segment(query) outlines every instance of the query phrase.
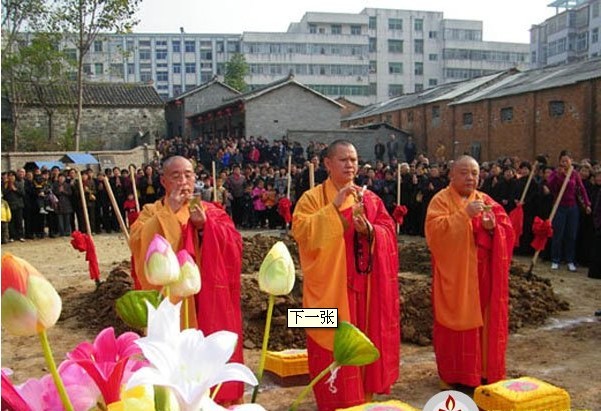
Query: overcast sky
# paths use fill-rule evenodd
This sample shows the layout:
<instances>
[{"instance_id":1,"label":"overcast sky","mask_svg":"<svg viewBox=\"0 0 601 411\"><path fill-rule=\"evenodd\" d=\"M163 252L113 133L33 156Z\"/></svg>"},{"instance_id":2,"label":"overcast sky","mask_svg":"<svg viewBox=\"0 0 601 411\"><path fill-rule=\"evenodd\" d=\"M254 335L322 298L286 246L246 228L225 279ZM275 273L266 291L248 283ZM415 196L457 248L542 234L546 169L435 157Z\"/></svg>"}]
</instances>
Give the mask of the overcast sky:
<instances>
[{"instance_id":1,"label":"overcast sky","mask_svg":"<svg viewBox=\"0 0 601 411\"><path fill-rule=\"evenodd\" d=\"M140 22L134 32L175 33L182 27L189 33L241 33L245 31L274 32L285 32L290 22L299 22L306 11L325 12L358 13L365 8L380 8L414 10L439 11L444 12L444 18L476 20L483 21L483 40L488 41L498 41L528 43L530 26L541 22L555 14L555 9L547 6L552 0L423 0L419 1L397 0L211 0L142 0L139 14Z\"/></svg>"}]
</instances>

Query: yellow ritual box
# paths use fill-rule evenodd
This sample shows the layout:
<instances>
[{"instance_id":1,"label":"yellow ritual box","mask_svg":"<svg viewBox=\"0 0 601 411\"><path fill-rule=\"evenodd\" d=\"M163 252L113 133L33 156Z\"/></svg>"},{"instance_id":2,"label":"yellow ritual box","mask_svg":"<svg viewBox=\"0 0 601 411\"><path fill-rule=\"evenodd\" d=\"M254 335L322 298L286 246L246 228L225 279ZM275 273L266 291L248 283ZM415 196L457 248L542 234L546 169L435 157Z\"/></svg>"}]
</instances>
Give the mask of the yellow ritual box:
<instances>
[{"instance_id":1,"label":"yellow ritual box","mask_svg":"<svg viewBox=\"0 0 601 411\"><path fill-rule=\"evenodd\" d=\"M265 372L281 386L292 386L305 385L309 383L308 357L306 349L290 349L277 352L268 351L265 360Z\"/></svg>"},{"instance_id":2,"label":"yellow ritual box","mask_svg":"<svg viewBox=\"0 0 601 411\"><path fill-rule=\"evenodd\" d=\"M493 410L498 411L570 411L570 397L567 391L540 380L529 377L522 377L516 379L504 380L488 385L477 387L474 393L474 400L478 407L485 411Z\"/></svg>"},{"instance_id":3,"label":"yellow ritual box","mask_svg":"<svg viewBox=\"0 0 601 411\"><path fill-rule=\"evenodd\" d=\"M371 410L376 411L421 411L403 402L395 400L388 400L390 401L378 402L372 402L360 405L342 409L338 409L337 411L367 411Z\"/></svg>"}]
</instances>

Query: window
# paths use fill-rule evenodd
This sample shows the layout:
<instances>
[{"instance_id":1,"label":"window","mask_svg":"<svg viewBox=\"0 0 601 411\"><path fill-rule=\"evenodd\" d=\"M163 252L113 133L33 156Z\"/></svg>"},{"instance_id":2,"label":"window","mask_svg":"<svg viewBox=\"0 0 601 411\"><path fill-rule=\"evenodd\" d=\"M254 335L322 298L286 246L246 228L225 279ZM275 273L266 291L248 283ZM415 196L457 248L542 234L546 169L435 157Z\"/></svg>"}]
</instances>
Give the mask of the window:
<instances>
[{"instance_id":1,"label":"window","mask_svg":"<svg viewBox=\"0 0 601 411\"><path fill-rule=\"evenodd\" d=\"M161 71L163 72L157 72L156 74L156 78L158 82L167 82L168 80L168 72L164 71L166 72Z\"/></svg>"},{"instance_id":2,"label":"window","mask_svg":"<svg viewBox=\"0 0 601 411\"><path fill-rule=\"evenodd\" d=\"M134 50L134 41L132 40L127 40L126 43L126 51L131 52Z\"/></svg>"},{"instance_id":3,"label":"window","mask_svg":"<svg viewBox=\"0 0 601 411\"><path fill-rule=\"evenodd\" d=\"M423 31L423 19L415 19L414 22L414 30L419 32Z\"/></svg>"},{"instance_id":4,"label":"window","mask_svg":"<svg viewBox=\"0 0 601 411\"><path fill-rule=\"evenodd\" d=\"M167 47L167 41L165 40L156 40L155 42L155 46L158 47Z\"/></svg>"},{"instance_id":5,"label":"window","mask_svg":"<svg viewBox=\"0 0 601 411\"><path fill-rule=\"evenodd\" d=\"M103 50L103 44L101 40L97 40L95 41L94 42L94 52L102 52Z\"/></svg>"},{"instance_id":6,"label":"window","mask_svg":"<svg viewBox=\"0 0 601 411\"><path fill-rule=\"evenodd\" d=\"M150 60L151 58L151 51L149 50L139 50L139 59L142 60Z\"/></svg>"},{"instance_id":7,"label":"window","mask_svg":"<svg viewBox=\"0 0 601 411\"><path fill-rule=\"evenodd\" d=\"M591 43L597 43L599 39L599 28L594 28L591 33Z\"/></svg>"},{"instance_id":8,"label":"window","mask_svg":"<svg viewBox=\"0 0 601 411\"><path fill-rule=\"evenodd\" d=\"M440 108L437 104L436 106L432 106L431 111L432 115L432 119L439 119L440 117Z\"/></svg>"},{"instance_id":9,"label":"window","mask_svg":"<svg viewBox=\"0 0 601 411\"><path fill-rule=\"evenodd\" d=\"M216 44L216 50L219 54L220 53L224 52L225 48L224 47L224 42L222 41L217 41Z\"/></svg>"},{"instance_id":10,"label":"window","mask_svg":"<svg viewBox=\"0 0 601 411\"><path fill-rule=\"evenodd\" d=\"M231 53L236 53L240 52L240 42L232 40L228 40L227 45L227 51Z\"/></svg>"},{"instance_id":11,"label":"window","mask_svg":"<svg viewBox=\"0 0 601 411\"><path fill-rule=\"evenodd\" d=\"M337 24L333 25L331 25L331 34L335 35L342 34L342 26Z\"/></svg>"},{"instance_id":12,"label":"window","mask_svg":"<svg viewBox=\"0 0 601 411\"><path fill-rule=\"evenodd\" d=\"M174 63L173 66L173 73L176 74L180 74L181 72L181 64L179 63Z\"/></svg>"},{"instance_id":13,"label":"window","mask_svg":"<svg viewBox=\"0 0 601 411\"><path fill-rule=\"evenodd\" d=\"M128 75L132 75L135 74L135 64L133 63L128 63L127 66L127 73Z\"/></svg>"},{"instance_id":14,"label":"window","mask_svg":"<svg viewBox=\"0 0 601 411\"><path fill-rule=\"evenodd\" d=\"M94 74L97 75L102 75L103 73L103 63L95 63L94 66Z\"/></svg>"},{"instance_id":15,"label":"window","mask_svg":"<svg viewBox=\"0 0 601 411\"><path fill-rule=\"evenodd\" d=\"M599 17L600 11L600 5L601 3L598 1L592 3L592 18L596 18Z\"/></svg>"},{"instance_id":16,"label":"window","mask_svg":"<svg viewBox=\"0 0 601 411\"><path fill-rule=\"evenodd\" d=\"M143 82L151 82L152 80L152 76L150 72L144 72L140 73L140 81Z\"/></svg>"},{"instance_id":17,"label":"window","mask_svg":"<svg viewBox=\"0 0 601 411\"><path fill-rule=\"evenodd\" d=\"M559 117L563 116L565 109L565 105L563 101L550 101L549 104L549 113L550 117Z\"/></svg>"},{"instance_id":18,"label":"window","mask_svg":"<svg viewBox=\"0 0 601 411\"><path fill-rule=\"evenodd\" d=\"M187 74L191 74L196 73L196 64L194 63L185 63L185 71Z\"/></svg>"},{"instance_id":19,"label":"window","mask_svg":"<svg viewBox=\"0 0 601 411\"><path fill-rule=\"evenodd\" d=\"M369 73L377 73L377 62L374 60L370 60L369 65Z\"/></svg>"},{"instance_id":20,"label":"window","mask_svg":"<svg viewBox=\"0 0 601 411\"><path fill-rule=\"evenodd\" d=\"M513 118L513 108L511 107L501 108L500 114L501 122L511 122Z\"/></svg>"},{"instance_id":21,"label":"window","mask_svg":"<svg viewBox=\"0 0 601 411\"><path fill-rule=\"evenodd\" d=\"M470 112L466 113L463 113L463 125L466 126L471 126L473 123L473 114Z\"/></svg>"},{"instance_id":22,"label":"window","mask_svg":"<svg viewBox=\"0 0 601 411\"><path fill-rule=\"evenodd\" d=\"M424 88L423 83L416 83L415 86L415 92L419 92L423 91Z\"/></svg>"},{"instance_id":23,"label":"window","mask_svg":"<svg viewBox=\"0 0 601 411\"><path fill-rule=\"evenodd\" d=\"M369 39L369 43L368 48L369 52L376 52L377 50L377 39L375 38L370 37Z\"/></svg>"},{"instance_id":24,"label":"window","mask_svg":"<svg viewBox=\"0 0 601 411\"><path fill-rule=\"evenodd\" d=\"M69 48L64 50L65 58L70 61L76 61L77 59L77 50L73 48Z\"/></svg>"},{"instance_id":25,"label":"window","mask_svg":"<svg viewBox=\"0 0 601 411\"><path fill-rule=\"evenodd\" d=\"M395 63L389 63L389 74L402 74L403 70L403 63L399 62Z\"/></svg>"},{"instance_id":26,"label":"window","mask_svg":"<svg viewBox=\"0 0 601 411\"><path fill-rule=\"evenodd\" d=\"M438 34L437 35L437 31L429 31L429 38L432 39L436 39Z\"/></svg>"},{"instance_id":27,"label":"window","mask_svg":"<svg viewBox=\"0 0 601 411\"><path fill-rule=\"evenodd\" d=\"M403 53L403 40L388 40L388 51L391 53Z\"/></svg>"},{"instance_id":28,"label":"window","mask_svg":"<svg viewBox=\"0 0 601 411\"><path fill-rule=\"evenodd\" d=\"M145 47L150 48L151 46L151 41L149 40L140 40L139 43L139 47Z\"/></svg>"},{"instance_id":29,"label":"window","mask_svg":"<svg viewBox=\"0 0 601 411\"><path fill-rule=\"evenodd\" d=\"M429 86L437 86L438 84L438 80L436 79L429 79Z\"/></svg>"},{"instance_id":30,"label":"window","mask_svg":"<svg viewBox=\"0 0 601 411\"><path fill-rule=\"evenodd\" d=\"M399 84L389 84L388 91L388 96L391 97L395 97L399 96L403 94L403 85Z\"/></svg>"},{"instance_id":31,"label":"window","mask_svg":"<svg viewBox=\"0 0 601 411\"><path fill-rule=\"evenodd\" d=\"M412 111L408 111L407 114L407 120L409 123L413 123L414 119L414 112Z\"/></svg>"},{"instance_id":32,"label":"window","mask_svg":"<svg viewBox=\"0 0 601 411\"><path fill-rule=\"evenodd\" d=\"M418 39L414 40L414 52L417 54L423 54L424 50L423 45L424 47L424 43L422 39Z\"/></svg>"},{"instance_id":33,"label":"window","mask_svg":"<svg viewBox=\"0 0 601 411\"><path fill-rule=\"evenodd\" d=\"M388 21L388 26L389 30L402 30L403 28L403 19L391 18Z\"/></svg>"},{"instance_id":34,"label":"window","mask_svg":"<svg viewBox=\"0 0 601 411\"><path fill-rule=\"evenodd\" d=\"M181 94L182 90L181 86L179 85L174 85L173 88L173 96L175 97Z\"/></svg>"},{"instance_id":35,"label":"window","mask_svg":"<svg viewBox=\"0 0 601 411\"><path fill-rule=\"evenodd\" d=\"M203 50L200 52L200 56L201 60L212 60L212 51L210 50Z\"/></svg>"},{"instance_id":36,"label":"window","mask_svg":"<svg viewBox=\"0 0 601 411\"><path fill-rule=\"evenodd\" d=\"M361 35L361 26L357 25L351 25L351 35Z\"/></svg>"},{"instance_id":37,"label":"window","mask_svg":"<svg viewBox=\"0 0 601 411\"><path fill-rule=\"evenodd\" d=\"M156 50L155 54L157 60L163 60L167 59L167 50Z\"/></svg>"},{"instance_id":38,"label":"window","mask_svg":"<svg viewBox=\"0 0 601 411\"><path fill-rule=\"evenodd\" d=\"M316 34L317 32L317 26L314 24L309 24L309 33L312 34Z\"/></svg>"},{"instance_id":39,"label":"window","mask_svg":"<svg viewBox=\"0 0 601 411\"><path fill-rule=\"evenodd\" d=\"M437 61L438 59L438 55L436 54L429 54L429 61Z\"/></svg>"},{"instance_id":40,"label":"window","mask_svg":"<svg viewBox=\"0 0 601 411\"><path fill-rule=\"evenodd\" d=\"M83 71L85 75L91 75L92 73L92 71L91 64L87 63L84 63L83 67Z\"/></svg>"},{"instance_id":41,"label":"window","mask_svg":"<svg viewBox=\"0 0 601 411\"><path fill-rule=\"evenodd\" d=\"M194 53L196 48L195 45L195 41L191 40L187 40L184 42L185 48L185 52L189 52Z\"/></svg>"},{"instance_id":42,"label":"window","mask_svg":"<svg viewBox=\"0 0 601 411\"><path fill-rule=\"evenodd\" d=\"M423 75L423 63L421 62L417 62L415 63L414 74L417 75Z\"/></svg>"},{"instance_id":43,"label":"window","mask_svg":"<svg viewBox=\"0 0 601 411\"><path fill-rule=\"evenodd\" d=\"M371 29L377 29L377 18L375 17L371 17L370 15L369 19L368 28Z\"/></svg>"},{"instance_id":44,"label":"window","mask_svg":"<svg viewBox=\"0 0 601 411\"><path fill-rule=\"evenodd\" d=\"M172 43L172 50L174 53L178 53L181 52L181 41L179 40L173 40Z\"/></svg>"}]
</instances>

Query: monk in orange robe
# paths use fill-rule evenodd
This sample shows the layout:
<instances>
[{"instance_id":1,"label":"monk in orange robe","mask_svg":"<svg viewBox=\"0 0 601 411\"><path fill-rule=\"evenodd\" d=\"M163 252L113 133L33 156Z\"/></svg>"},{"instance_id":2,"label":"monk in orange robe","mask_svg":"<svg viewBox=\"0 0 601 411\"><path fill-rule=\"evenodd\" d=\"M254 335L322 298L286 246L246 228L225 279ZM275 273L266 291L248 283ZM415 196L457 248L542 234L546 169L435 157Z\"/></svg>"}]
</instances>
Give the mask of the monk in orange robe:
<instances>
[{"instance_id":1,"label":"monk in orange robe","mask_svg":"<svg viewBox=\"0 0 601 411\"><path fill-rule=\"evenodd\" d=\"M510 220L503 208L488 196L476 190L479 177L479 165L472 157L462 156L453 164L450 175L450 185L434 196L427 210L425 231L428 245L432 254L432 302L434 314L433 342L439 375L443 386L456 385L475 387L484 382L492 383L505 378L505 356L508 334L508 278L513 246L513 232Z\"/></svg>"},{"instance_id":2,"label":"monk in orange robe","mask_svg":"<svg viewBox=\"0 0 601 411\"><path fill-rule=\"evenodd\" d=\"M323 183L304 193L295 207L292 226L292 234L299 246L300 262L303 273L303 308L338 308L338 321L349 321L363 331L380 351L380 358L373 364L363 367L341 367L332 386L325 377L313 389L319 410L326 411L358 405L370 401L373 393L388 393L399 374L400 348L400 321L397 247L395 225L378 196L353 184L358 168L358 159L355 147L347 140L337 140L329 146L325 160L330 177ZM333 349L334 329L306 329L310 376L313 378L333 361Z\"/></svg>"},{"instance_id":3,"label":"monk in orange robe","mask_svg":"<svg viewBox=\"0 0 601 411\"><path fill-rule=\"evenodd\" d=\"M242 240L233 223L223 209L211 203L202 201L191 205L196 177L192 164L185 157L173 156L164 161L161 183L165 188L166 193L164 197L154 203L145 205L138 218L131 227L130 244L137 279L142 289L159 289L159 287L149 284L144 272L144 262L147 249L155 234L159 234L166 238L176 252L184 248L192 255L200 269L202 280L200 293L188 298L189 325L201 329L206 336L220 330L227 330L238 334L238 344L230 361L243 363L242 317L240 306L240 284ZM215 399L224 406L241 402L244 388L242 382L228 382L223 384Z\"/></svg>"}]
</instances>

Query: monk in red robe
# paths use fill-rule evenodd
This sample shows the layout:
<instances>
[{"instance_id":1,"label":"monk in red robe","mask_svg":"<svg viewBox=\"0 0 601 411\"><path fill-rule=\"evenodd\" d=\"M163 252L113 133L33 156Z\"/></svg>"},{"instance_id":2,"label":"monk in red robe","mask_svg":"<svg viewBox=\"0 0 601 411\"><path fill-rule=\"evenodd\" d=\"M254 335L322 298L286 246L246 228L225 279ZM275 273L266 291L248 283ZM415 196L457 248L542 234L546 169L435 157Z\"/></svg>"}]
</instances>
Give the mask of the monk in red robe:
<instances>
[{"instance_id":1,"label":"monk in red robe","mask_svg":"<svg viewBox=\"0 0 601 411\"><path fill-rule=\"evenodd\" d=\"M505 354L508 336L508 278L513 246L513 232L510 220L503 208L488 196L476 190L479 177L479 165L472 157L462 156L453 164L450 175L450 186L436 194L428 207L425 227L426 239L432 255L432 301L434 313L433 343L439 375L443 386L461 385L475 387L484 382L492 383L505 378Z\"/></svg>"},{"instance_id":2,"label":"monk in red robe","mask_svg":"<svg viewBox=\"0 0 601 411\"><path fill-rule=\"evenodd\" d=\"M370 401L373 393L388 393L399 375L400 347L400 322L397 245L394 223L379 197L372 192L356 186L353 182L358 170L358 156L355 148L349 141L337 140L329 146L325 160L330 177L323 183L304 193L296 205L293 216L292 233L299 246L300 262L303 273L303 307L308 308L338 308L338 321L349 321L363 331L380 351L380 358L373 364L363 367L341 367L333 384L329 384L327 376L314 387L314 393L319 410L326 411L358 405ZM335 329L306 329L310 376L313 378L333 361L333 342Z\"/></svg>"},{"instance_id":3,"label":"monk in red robe","mask_svg":"<svg viewBox=\"0 0 601 411\"><path fill-rule=\"evenodd\" d=\"M206 335L222 330L227 330L238 334L238 344L230 361L243 363L242 317L240 306L240 286L242 239L228 215L219 207L207 202L192 202L196 176L192 164L185 157L173 156L164 161L161 182L166 192L165 196L154 203L145 205L139 216L131 228L130 245L138 279L142 289L159 289L159 287L149 284L144 272L144 261L147 249L155 234L159 234L166 238L175 252L184 248L192 255L200 269L202 280L201 291L188 299L189 324L198 328ZM223 405L229 405L241 402L243 395L243 382L228 382L223 384L215 399Z\"/></svg>"}]
</instances>

